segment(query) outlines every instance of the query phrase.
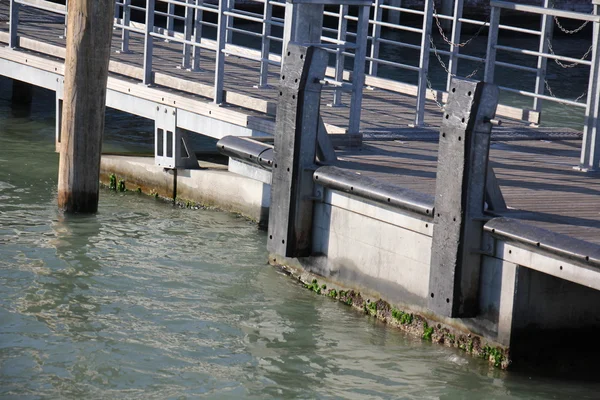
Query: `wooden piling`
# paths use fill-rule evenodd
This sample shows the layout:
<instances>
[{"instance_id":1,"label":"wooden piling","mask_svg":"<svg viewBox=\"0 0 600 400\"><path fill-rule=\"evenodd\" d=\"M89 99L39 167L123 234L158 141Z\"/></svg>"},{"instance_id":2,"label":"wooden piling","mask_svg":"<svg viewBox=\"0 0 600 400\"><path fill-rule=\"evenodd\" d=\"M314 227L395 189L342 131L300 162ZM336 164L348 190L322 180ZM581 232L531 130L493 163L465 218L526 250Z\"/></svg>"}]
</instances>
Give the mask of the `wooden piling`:
<instances>
[{"instance_id":1,"label":"wooden piling","mask_svg":"<svg viewBox=\"0 0 600 400\"><path fill-rule=\"evenodd\" d=\"M61 135L61 146L58 185L58 206L62 211L72 213L76 212L93 213L97 211L98 203L100 158L105 115L106 91L112 32L114 2L110 0L68 0L67 49L65 64L64 96Z\"/></svg>"}]
</instances>

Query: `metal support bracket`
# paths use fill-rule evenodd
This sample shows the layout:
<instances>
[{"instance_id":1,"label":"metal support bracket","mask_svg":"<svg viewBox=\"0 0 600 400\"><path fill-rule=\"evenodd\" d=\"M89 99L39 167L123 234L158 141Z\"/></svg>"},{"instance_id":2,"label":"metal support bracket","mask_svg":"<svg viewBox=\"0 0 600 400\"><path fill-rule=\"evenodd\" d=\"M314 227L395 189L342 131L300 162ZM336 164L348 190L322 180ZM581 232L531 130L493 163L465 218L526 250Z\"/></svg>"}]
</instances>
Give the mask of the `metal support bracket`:
<instances>
[{"instance_id":1,"label":"metal support bracket","mask_svg":"<svg viewBox=\"0 0 600 400\"><path fill-rule=\"evenodd\" d=\"M496 85L454 78L451 82L451 86L440 133L436 187L434 226L433 234L428 306L433 311L440 315L451 317L474 317L478 311L478 296L481 255L471 250L482 248L484 206L488 168L489 149L492 125L489 121L494 118L498 100L498 89Z\"/></svg>"},{"instance_id":2,"label":"metal support bracket","mask_svg":"<svg viewBox=\"0 0 600 400\"><path fill-rule=\"evenodd\" d=\"M329 137L324 123L322 117L319 116L319 123L317 137L318 145L317 149L317 153L319 161L323 164L331 164L338 160L336 155L334 147L330 137Z\"/></svg>"},{"instance_id":3,"label":"metal support bracket","mask_svg":"<svg viewBox=\"0 0 600 400\"><path fill-rule=\"evenodd\" d=\"M179 169L198 169L198 163L195 155L188 143L185 132L177 128L177 112L176 108L161 105L156 107L155 122L155 164L164 168Z\"/></svg>"},{"instance_id":4,"label":"metal support bracket","mask_svg":"<svg viewBox=\"0 0 600 400\"><path fill-rule=\"evenodd\" d=\"M318 81L324 77L329 55L324 49L301 46L294 43L289 43L283 58L277 112L271 192L271 202L268 232L269 236L267 247L270 252L287 257L309 256L311 252L311 237L313 213L313 172L309 168L314 166L316 159L321 87Z\"/></svg>"}]
</instances>

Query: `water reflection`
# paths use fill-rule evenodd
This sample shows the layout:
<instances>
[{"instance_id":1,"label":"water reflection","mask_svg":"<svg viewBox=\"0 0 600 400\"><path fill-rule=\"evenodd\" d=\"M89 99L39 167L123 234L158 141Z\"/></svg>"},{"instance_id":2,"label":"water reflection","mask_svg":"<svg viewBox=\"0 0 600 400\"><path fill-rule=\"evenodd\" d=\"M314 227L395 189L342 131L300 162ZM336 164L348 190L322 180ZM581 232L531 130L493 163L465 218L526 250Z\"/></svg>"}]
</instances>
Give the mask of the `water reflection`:
<instances>
[{"instance_id":1,"label":"water reflection","mask_svg":"<svg viewBox=\"0 0 600 400\"><path fill-rule=\"evenodd\" d=\"M19 306L19 311L26 315L35 316L37 320L45 323L53 331L57 333L67 333L75 339L80 335L85 335L89 332L98 332L103 326L96 321L93 315L99 311L100 305L91 297L87 293L90 283L90 279L100 267L98 263L87 255L87 249L96 239L100 230L100 225L97 221L95 216L64 216L52 222L51 226L54 234L48 244L54 247L56 251L56 258L47 263L43 274L37 274L30 287L26 289Z\"/></svg>"}]
</instances>

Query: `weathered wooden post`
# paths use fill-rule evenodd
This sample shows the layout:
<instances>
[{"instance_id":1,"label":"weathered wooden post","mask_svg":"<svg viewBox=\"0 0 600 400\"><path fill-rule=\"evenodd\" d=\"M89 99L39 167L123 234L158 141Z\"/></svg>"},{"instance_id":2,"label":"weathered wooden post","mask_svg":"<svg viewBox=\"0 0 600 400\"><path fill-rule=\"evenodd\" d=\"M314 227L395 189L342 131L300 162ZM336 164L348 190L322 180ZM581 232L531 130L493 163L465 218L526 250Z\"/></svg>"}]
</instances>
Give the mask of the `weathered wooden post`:
<instances>
[{"instance_id":1,"label":"weathered wooden post","mask_svg":"<svg viewBox=\"0 0 600 400\"><path fill-rule=\"evenodd\" d=\"M105 117L106 90L113 20L113 0L68 0L68 11L67 50L65 64L65 76L60 158L58 184L58 208L66 212L75 212L92 213L97 211L99 192L99 175L101 148Z\"/></svg>"},{"instance_id":2,"label":"weathered wooden post","mask_svg":"<svg viewBox=\"0 0 600 400\"><path fill-rule=\"evenodd\" d=\"M430 295L428 307L437 314L450 317L472 317L476 315L479 302L479 283L486 189L489 150L492 126L498 101L498 87L492 84L453 78L440 132L435 200L435 208L430 277L429 283Z\"/></svg>"},{"instance_id":3,"label":"weathered wooden post","mask_svg":"<svg viewBox=\"0 0 600 400\"><path fill-rule=\"evenodd\" d=\"M277 110L272 178L271 203L268 228L269 238L267 246L269 252L286 257L309 256L311 251L311 235L313 204L313 181L312 176L315 169L321 88L319 81L323 79L327 65L328 55L326 51L320 48L299 46L289 42L283 57L283 65L280 82L279 100Z\"/></svg>"}]
</instances>

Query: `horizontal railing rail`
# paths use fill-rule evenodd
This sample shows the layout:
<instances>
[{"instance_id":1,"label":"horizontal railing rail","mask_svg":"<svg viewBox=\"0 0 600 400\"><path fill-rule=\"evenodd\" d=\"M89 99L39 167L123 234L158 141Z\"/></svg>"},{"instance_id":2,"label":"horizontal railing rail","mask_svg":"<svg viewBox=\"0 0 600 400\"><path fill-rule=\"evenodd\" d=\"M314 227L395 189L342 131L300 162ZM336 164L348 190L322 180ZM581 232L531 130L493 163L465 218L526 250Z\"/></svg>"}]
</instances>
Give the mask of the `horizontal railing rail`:
<instances>
[{"instance_id":1,"label":"horizontal railing rail","mask_svg":"<svg viewBox=\"0 0 600 400\"><path fill-rule=\"evenodd\" d=\"M590 126L595 106L594 98L598 86L592 79L598 72L598 44L593 35L589 52L580 58L555 53L552 47L553 18L566 18L591 24L597 29L600 16L553 9L547 0L544 8L500 1L491 1L491 16L485 21L462 16L462 0L456 0L452 16L438 13L431 0L425 1L423 10L385 4L385 0L374 0L368 23L368 47L364 60L369 68L364 83L369 87L416 96L414 125L423 127L426 101L435 101L442 110L448 87L436 88L431 78L430 60L439 63L449 79L459 73L458 63L470 63L474 70L463 76L494 81L494 70L501 67L531 75L531 87L500 84L501 90L534 101L529 109L501 103L498 110L500 116L518 119L535 124L539 124L543 101L553 102L586 109L588 129L597 129ZM204 72L214 68L213 102L224 102L225 56L235 56L259 63L260 71L256 77L256 87L268 88L280 63L282 46L284 18L273 12L274 8L284 11L286 6L284 0L251 0L252 4L263 8L262 13L255 8L242 9L234 0L221 0L218 5L206 3L202 0L147 0L145 6L133 5L131 0L116 0L115 5L115 28L121 30L120 52L130 52L129 43L130 35L140 35L145 40L143 83L152 84L155 73L153 66L153 41L166 40L181 46L181 68ZM327 71L329 86L333 93L332 106L344 105L343 97L356 76L347 64L355 59L358 15L355 10L346 6L328 6L323 14L329 21L323 29L320 46L325 48L336 60ZM576 65L590 69L590 86L585 94L576 98L560 96L552 91L546 76L547 59L569 67ZM18 10L19 6L30 7L63 15L68 14L66 6L43 0L11 0L10 45L17 48ZM540 29L499 22L501 10L542 16ZM539 41L538 49L524 48L497 42L503 31L524 34ZM497 40L489 44L485 55L468 46L477 36L486 34ZM202 51L213 52L215 65L202 69L200 65ZM462 32L468 24L476 32L464 40ZM131 20L131 12L145 15L143 22ZM234 44L234 34L236 38L247 37L246 44ZM499 53L519 56L509 59L497 59ZM215 39L207 39L208 28L216 35ZM355 90L350 92L350 102L360 93ZM411 20L399 20L404 14L412 16ZM160 17L161 25L156 25L156 17ZM403 52L390 51L396 47Z\"/></svg>"}]
</instances>

